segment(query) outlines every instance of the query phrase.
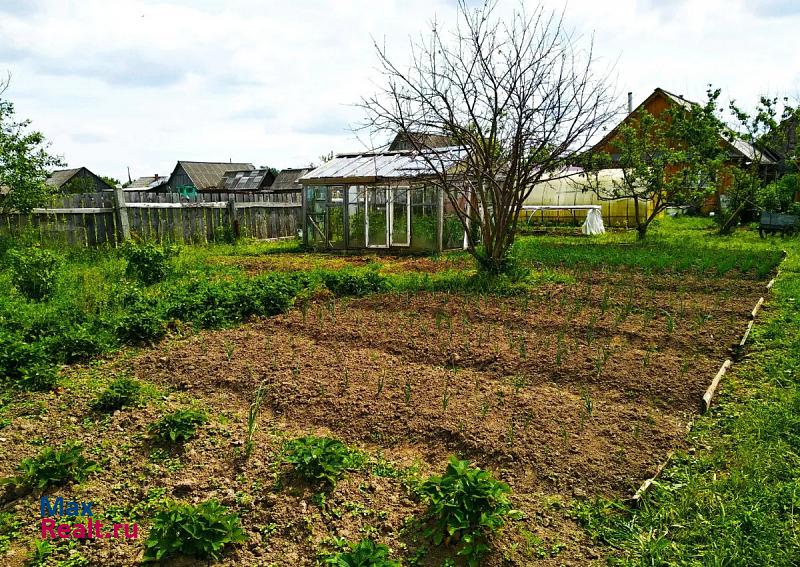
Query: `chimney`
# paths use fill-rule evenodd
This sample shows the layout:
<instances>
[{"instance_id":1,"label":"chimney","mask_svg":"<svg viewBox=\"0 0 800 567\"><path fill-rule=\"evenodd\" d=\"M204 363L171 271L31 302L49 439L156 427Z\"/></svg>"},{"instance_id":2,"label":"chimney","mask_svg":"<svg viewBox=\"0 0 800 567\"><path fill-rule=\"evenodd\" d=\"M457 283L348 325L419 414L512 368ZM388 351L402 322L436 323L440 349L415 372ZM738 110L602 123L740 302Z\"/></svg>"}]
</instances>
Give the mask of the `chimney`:
<instances>
[{"instance_id":1,"label":"chimney","mask_svg":"<svg viewBox=\"0 0 800 567\"><path fill-rule=\"evenodd\" d=\"M632 92L628 92L627 97L627 108L628 114L631 114L633 109L633 94Z\"/></svg>"}]
</instances>

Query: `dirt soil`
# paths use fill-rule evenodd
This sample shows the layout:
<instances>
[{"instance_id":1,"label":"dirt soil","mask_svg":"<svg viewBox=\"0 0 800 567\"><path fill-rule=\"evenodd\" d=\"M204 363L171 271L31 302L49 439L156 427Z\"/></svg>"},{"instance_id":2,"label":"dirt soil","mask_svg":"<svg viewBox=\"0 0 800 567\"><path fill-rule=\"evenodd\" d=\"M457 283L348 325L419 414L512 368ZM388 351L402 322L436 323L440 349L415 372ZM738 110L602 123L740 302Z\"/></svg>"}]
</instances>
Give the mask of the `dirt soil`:
<instances>
[{"instance_id":1,"label":"dirt soil","mask_svg":"<svg viewBox=\"0 0 800 567\"><path fill-rule=\"evenodd\" d=\"M104 470L84 484L58 493L98 501L98 508L123 507L126 518L136 520L136 506L170 496L197 503L213 496L238 511L250 540L225 554L222 565L313 565L336 536L354 541L369 536L389 545L395 555L410 558L420 546L407 522L425 510L407 486L409 477L443 472L450 454L468 458L510 484L514 503L526 516L503 529L484 565L600 565L603 551L571 520L567 507L572 498L629 497L674 447L680 447L707 385L744 330L750 310L763 291L764 282L732 277L651 276L595 271L572 285L543 285L531 297L505 298L426 293L413 295L387 294L348 300L320 297L306 309L229 330L205 332L68 371L78 387L16 405L13 424L0 431L3 442L0 476L10 475L19 459L38 453L38 444L81 438ZM351 473L320 501L319 490L293 479L277 458L284 440L306 433L330 434L374 456L370 468ZM203 406L214 419L181 451L161 452L145 434L148 424L168 410L192 404ZM87 409L99 385L122 373L132 375L159 388L148 405L100 419ZM76 547L94 565L132 565L141 554L141 541L89 541ZM241 457L248 407L259 384L267 385L254 454L246 463ZM26 519L24 533L34 537L38 506L35 494L12 503L19 517ZM9 565L22 564L26 546L12 545ZM429 554L419 564L440 566L443 555Z\"/></svg>"}]
</instances>

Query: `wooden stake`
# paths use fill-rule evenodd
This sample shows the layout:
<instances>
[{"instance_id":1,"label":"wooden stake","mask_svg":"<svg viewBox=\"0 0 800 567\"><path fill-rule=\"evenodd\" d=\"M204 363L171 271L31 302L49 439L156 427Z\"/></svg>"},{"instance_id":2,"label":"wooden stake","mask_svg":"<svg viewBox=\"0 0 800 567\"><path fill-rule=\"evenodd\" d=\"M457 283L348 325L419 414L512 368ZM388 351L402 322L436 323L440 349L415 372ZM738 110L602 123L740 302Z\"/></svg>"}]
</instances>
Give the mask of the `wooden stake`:
<instances>
[{"instance_id":1,"label":"wooden stake","mask_svg":"<svg viewBox=\"0 0 800 567\"><path fill-rule=\"evenodd\" d=\"M770 290L774 284L775 283L775 279L774 278L770 280L766 287L767 290Z\"/></svg>"},{"instance_id":2,"label":"wooden stake","mask_svg":"<svg viewBox=\"0 0 800 567\"><path fill-rule=\"evenodd\" d=\"M754 319L756 316L762 305L764 301L764 297L761 297L758 301L753 309L751 314L751 318Z\"/></svg>"},{"instance_id":3,"label":"wooden stake","mask_svg":"<svg viewBox=\"0 0 800 567\"><path fill-rule=\"evenodd\" d=\"M733 362L728 358L722 365L703 396L702 401L703 401L704 411L708 411L711 405L711 401L720 381Z\"/></svg>"}]
</instances>

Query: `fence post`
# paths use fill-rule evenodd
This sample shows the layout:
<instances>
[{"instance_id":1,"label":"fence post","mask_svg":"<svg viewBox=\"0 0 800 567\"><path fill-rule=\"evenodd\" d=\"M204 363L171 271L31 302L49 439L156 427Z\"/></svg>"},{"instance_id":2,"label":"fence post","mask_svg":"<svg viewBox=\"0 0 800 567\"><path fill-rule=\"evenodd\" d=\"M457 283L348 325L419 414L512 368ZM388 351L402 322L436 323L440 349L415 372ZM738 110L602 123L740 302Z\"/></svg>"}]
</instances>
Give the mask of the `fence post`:
<instances>
[{"instance_id":1,"label":"fence post","mask_svg":"<svg viewBox=\"0 0 800 567\"><path fill-rule=\"evenodd\" d=\"M130 239L130 229L128 213L123 191L123 188L114 188L114 208L117 225L117 236L121 243Z\"/></svg>"},{"instance_id":2,"label":"fence post","mask_svg":"<svg viewBox=\"0 0 800 567\"><path fill-rule=\"evenodd\" d=\"M227 205L229 216L229 221L231 230L234 238L238 239L240 235L240 229L238 220L236 214L236 203L234 195L230 195L228 199L228 205Z\"/></svg>"}]
</instances>

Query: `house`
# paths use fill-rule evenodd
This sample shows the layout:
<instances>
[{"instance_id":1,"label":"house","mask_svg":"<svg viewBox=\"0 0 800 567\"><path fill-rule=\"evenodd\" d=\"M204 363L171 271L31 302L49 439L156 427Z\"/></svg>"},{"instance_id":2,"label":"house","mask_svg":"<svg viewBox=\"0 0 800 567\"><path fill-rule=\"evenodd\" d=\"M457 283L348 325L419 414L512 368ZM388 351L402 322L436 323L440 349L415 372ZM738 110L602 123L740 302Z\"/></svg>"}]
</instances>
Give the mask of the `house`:
<instances>
[{"instance_id":1,"label":"house","mask_svg":"<svg viewBox=\"0 0 800 567\"><path fill-rule=\"evenodd\" d=\"M156 174L152 176L146 176L140 177L129 184L124 188L127 190L137 190L141 191L146 190L151 190L156 188L168 181L168 177Z\"/></svg>"},{"instance_id":2,"label":"house","mask_svg":"<svg viewBox=\"0 0 800 567\"><path fill-rule=\"evenodd\" d=\"M229 192L247 192L266 191L272 186L276 178L273 172L268 168L260 168L256 169L248 169L237 171L225 171L217 190Z\"/></svg>"},{"instance_id":3,"label":"house","mask_svg":"<svg viewBox=\"0 0 800 567\"><path fill-rule=\"evenodd\" d=\"M418 132L410 133L398 132L389 146L388 151L410 151L419 149L422 150L455 146L453 139L446 135Z\"/></svg>"},{"instance_id":4,"label":"house","mask_svg":"<svg viewBox=\"0 0 800 567\"><path fill-rule=\"evenodd\" d=\"M256 169L251 163L213 162L178 161L168 180L167 184L160 187L159 190L178 192L180 187L192 186L198 191L217 191L221 181L226 172L233 171L250 171Z\"/></svg>"},{"instance_id":5,"label":"house","mask_svg":"<svg viewBox=\"0 0 800 567\"><path fill-rule=\"evenodd\" d=\"M464 230L448 199L444 198L443 189L436 183L435 174L421 154L413 151L387 151L340 154L299 178L299 182L303 187L303 239L306 246L322 250L349 250L356 251L380 249L390 250L396 253L405 251L426 252L462 248L464 239ZM458 151L452 148L439 148L431 158L451 168L461 159Z\"/></svg>"},{"instance_id":6,"label":"house","mask_svg":"<svg viewBox=\"0 0 800 567\"><path fill-rule=\"evenodd\" d=\"M270 188L271 191L283 193L298 192L302 190L302 186L299 180L301 177L310 172L313 168L287 168L280 171L275 180Z\"/></svg>"},{"instance_id":7,"label":"house","mask_svg":"<svg viewBox=\"0 0 800 567\"><path fill-rule=\"evenodd\" d=\"M657 117L670 108L679 107L689 110L700 105L686 99L682 96L674 94L661 88L656 88L643 102L634 109L630 108L630 94L629 98L629 112L625 118L602 138L590 151L609 154L613 160L617 160L619 155L615 151L615 140L622 125L637 120L637 115L643 111ZM741 139L734 137L730 131L719 130L719 143L728 152L728 163L742 166L751 163L756 160L760 163L759 168L761 175L766 179L774 178L778 161L776 156L768 149L755 146ZM730 179L724 179L716 194L710 197L702 204L701 209L705 212L717 210L724 201L721 197L724 193L726 185L730 183Z\"/></svg>"},{"instance_id":8,"label":"house","mask_svg":"<svg viewBox=\"0 0 800 567\"><path fill-rule=\"evenodd\" d=\"M114 188L100 177L89 170L85 167L70 169L56 170L51 173L45 182L49 186L55 188L58 193L66 194L73 193L89 193L114 190Z\"/></svg>"}]
</instances>

